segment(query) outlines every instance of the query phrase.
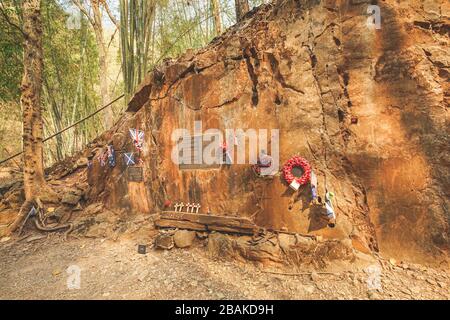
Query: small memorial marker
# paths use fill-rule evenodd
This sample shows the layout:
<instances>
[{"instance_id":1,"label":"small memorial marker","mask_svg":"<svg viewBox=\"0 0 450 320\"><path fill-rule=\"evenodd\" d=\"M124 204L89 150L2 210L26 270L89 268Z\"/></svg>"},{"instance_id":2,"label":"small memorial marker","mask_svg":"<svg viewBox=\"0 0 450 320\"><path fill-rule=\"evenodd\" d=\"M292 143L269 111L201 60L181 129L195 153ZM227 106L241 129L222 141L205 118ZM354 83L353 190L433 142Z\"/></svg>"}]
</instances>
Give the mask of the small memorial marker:
<instances>
[{"instance_id":1,"label":"small memorial marker","mask_svg":"<svg viewBox=\"0 0 450 320\"><path fill-rule=\"evenodd\" d=\"M141 167L134 167L130 166L129 168L128 166L128 180L134 182L142 182L143 180L143 168Z\"/></svg>"},{"instance_id":2,"label":"small memorial marker","mask_svg":"<svg viewBox=\"0 0 450 320\"><path fill-rule=\"evenodd\" d=\"M138 245L138 253L141 254L146 254L146 245Z\"/></svg>"}]
</instances>

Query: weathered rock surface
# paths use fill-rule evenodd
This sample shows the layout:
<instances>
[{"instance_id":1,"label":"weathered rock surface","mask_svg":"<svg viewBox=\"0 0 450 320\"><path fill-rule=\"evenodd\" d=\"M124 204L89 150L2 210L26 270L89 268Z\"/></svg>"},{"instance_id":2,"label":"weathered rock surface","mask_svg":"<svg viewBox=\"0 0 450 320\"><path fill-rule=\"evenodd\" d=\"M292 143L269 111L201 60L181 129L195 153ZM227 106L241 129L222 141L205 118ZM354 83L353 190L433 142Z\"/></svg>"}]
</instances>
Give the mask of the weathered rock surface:
<instances>
[{"instance_id":1,"label":"weathered rock surface","mask_svg":"<svg viewBox=\"0 0 450 320\"><path fill-rule=\"evenodd\" d=\"M195 231L181 230L177 230L174 234L173 238L175 246L179 248L186 248L191 246L196 237L196 233Z\"/></svg>"},{"instance_id":2,"label":"weathered rock surface","mask_svg":"<svg viewBox=\"0 0 450 320\"><path fill-rule=\"evenodd\" d=\"M218 259L234 259L241 260L243 259L259 263L268 266L276 264L290 265L294 268L301 267L309 267L315 269L325 269L333 263L337 261L342 262L353 262L356 258L353 248L343 241L331 240L319 242L310 238L285 234L279 234L278 237L268 235L261 241L256 241L248 236L242 236L238 237L217 233L211 233L208 238L208 243L207 248L211 257Z\"/></svg>"},{"instance_id":3,"label":"weathered rock surface","mask_svg":"<svg viewBox=\"0 0 450 320\"><path fill-rule=\"evenodd\" d=\"M9 189L15 185L20 185L23 180L23 174L16 169L12 168L5 167L7 168L0 168L0 196L3 196Z\"/></svg>"},{"instance_id":4,"label":"weathered rock surface","mask_svg":"<svg viewBox=\"0 0 450 320\"><path fill-rule=\"evenodd\" d=\"M81 195L79 194L74 193L70 191L66 193L65 193L62 199L62 203L65 204L74 205L78 204L81 198Z\"/></svg>"},{"instance_id":5,"label":"weathered rock surface","mask_svg":"<svg viewBox=\"0 0 450 320\"><path fill-rule=\"evenodd\" d=\"M312 272L304 268L296 271L290 266L280 269L273 266L263 270L260 265L244 264L228 260L210 259L203 250L174 250L168 254L163 251L151 251L144 255L136 253L136 241L124 239L120 241L101 241L82 238L63 242L57 237L46 238L30 242L23 241L14 245L12 240L0 242L0 299L167 299L171 300L188 299L214 300L218 299L253 300L290 299L314 299L318 300L369 299L369 293L373 298L388 299L450 299L450 293L447 289L450 285L449 271L422 267L414 270L384 266L381 273L380 290L369 290L368 283L372 275L360 269L352 270L334 270L330 273ZM67 290L65 269L75 262L84 270L89 270L82 279L82 290ZM298 276L291 275L297 272Z\"/></svg>"},{"instance_id":6,"label":"weathered rock surface","mask_svg":"<svg viewBox=\"0 0 450 320\"><path fill-rule=\"evenodd\" d=\"M174 240L173 235L169 234L163 234L159 234L158 235L155 239L154 246L155 244L155 248L159 249L170 250L174 247Z\"/></svg>"},{"instance_id":7,"label":"weathered rock surface","mask_svg":"<svg viewBox=\"0 0 450 320\"><path fill-rule=\"evenodd\" d=\"M259 226L293 232L314 234L336 242L330 248L325 240L319 252L347 258L348 238L355 249L367 252L380 250L386 256L431 263L445 260L449 246L449 150L448 145L449 47L449 5L447 1L379 1L382 20L381 30L367 26L367 8L372 1L338 1L289 0L263 6L204 48L165 62L146 77L129 106L135 114L126 114L114 128L92 144L88 153L97 157L107 143L113 143L116 150L135 151L127 129L138 128L145 130L142 182L129 182L126 164L119 158L115 167L101 167L97 160L88 170L89 198L104 202L111 207L130 208L139 212L162 211L166 200L201 203L203 213L251 217ZM182 170L170 160L175 143L170 137L174 129L185 128L193 133L194 121L202 120L203 131L213 128L280 129L280 165L297 153L308 159L318 177L320 196L328 189L336 193L337 226L330 230L321 218L321 210L311 206L309 185L294 193L279 176L271 180L257 179L249 165L224 166L218 169ZM288 249L284 240L282 250ZM269 247L269 251L281 249Z\"/></svg>"}]
</instances>

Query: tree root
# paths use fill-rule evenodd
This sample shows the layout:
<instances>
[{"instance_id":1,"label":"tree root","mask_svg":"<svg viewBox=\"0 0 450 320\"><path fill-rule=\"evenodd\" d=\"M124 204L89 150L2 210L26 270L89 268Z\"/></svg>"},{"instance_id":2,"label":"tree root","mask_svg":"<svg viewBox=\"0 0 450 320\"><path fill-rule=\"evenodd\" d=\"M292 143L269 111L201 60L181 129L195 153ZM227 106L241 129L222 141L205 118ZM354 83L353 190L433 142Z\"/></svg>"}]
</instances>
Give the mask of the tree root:
<instances>
[{"instance_id":1,"label":"tree root","mask_svg":"<svg viewBox=\"0 0 450 320\"><path fill-rule=\"evenodd\" d=\"M34 220L34 224L36 228L40 231L49 232L53 232L58 231L63 229L68 228L64 234L64 241L66 241L69 233L72 231L73 231L73 225L70 223L58 226L52 227L46 227L45 225L41 225L38 218L35 218Z\"/></svg>"},{"instance_id":2,"label":"tree root","mask_svg":"<svg viewBox=\"0 0 450 320\"><path fill-rule=\"evenodd\" d=\"M53 227L46 227L45 222L46 218L44 212L44 206L39 198L35 198L35 199L24 202L15 221L11 224L8 230L7 234L11 234L20 226L18 233L19 237L21 235L24 227L31 216L31 207L33 206L37 207L37 211L34 217L33 222L37 230L47 232L53 232L68 228L64 234L64 240L67 240L67 236L73 229L73 224L69 223ZM68 222L71 217L71 213L69 217ZM27 214L24 213L28 210Z\"/></svg>"},{"instance_id":3,"label":"tree root","mask_svg":"<svg viewBox=\"0 0 450 320\"><path fill-rule=\"evenodd\" d=\"M72 224L66 224L58 226L52 227L48 227L41 225L39 221L35 217L34 222L35 226L39 231L52 232L67 228L69 228L69 230L72 226Z\"/></svg>"},{"instance_id":4,"label":"tree root","mask_svg":"<svg viewBox=\"0 0 450 320\"><path fill-rule=\"evenodd\" d=\"M16 219L8 228L6 232L7 236L13 233L19 226L22 222L22 226L20 228L20 233L22 229L22 228L29 216L29 211L27 215L26 212L28 208L28 211L33 203L33 201L25 201L21 207L19 211L19 213ZM25 222L22 221L25 219Z\"/></svg>"},{"instance_id":5,"label":"tree root","mask_svg":"<svg viewBox=\"0 0 450 320\"><path fill-rule=\"evenodd\" d=\"M23 221L19 229L18 234L20 236L22 234L23 228L28 220L31 214L31 209Z\"/></svg>"}]
</instances>

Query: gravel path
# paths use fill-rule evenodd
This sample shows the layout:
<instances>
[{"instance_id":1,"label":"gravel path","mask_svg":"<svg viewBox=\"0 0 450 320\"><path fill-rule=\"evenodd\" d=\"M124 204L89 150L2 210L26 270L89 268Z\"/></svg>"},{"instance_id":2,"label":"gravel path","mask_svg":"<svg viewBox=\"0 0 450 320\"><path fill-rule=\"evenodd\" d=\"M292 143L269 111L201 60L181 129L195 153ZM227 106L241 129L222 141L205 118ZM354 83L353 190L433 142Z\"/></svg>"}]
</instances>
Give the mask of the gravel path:
<instances>
[{"instance_id":1,"label":"gravel path","mask_svg":"<svg viewBox=\"0 0 450 320\"><path fill-rule=\"evenodd\" d=\"M205 248L201 247L189 249L174 249L170 251L155 251L150 249L148 253L143 255L137 253L137 243L132 240L79 239L65 242L57 236L36 240L28 243L24 240L15 244L11 241L0 244L0 299L450 299L450 273L415 265L404 265L397 267L385 262L380 279L381 288L377 290L368 290L367 280L369 275L364 272L342 272L334 274L306 274L297 276L272 274L264 272L249 263L230 261L215 261L210 259ZM67 282L69 275L66 270L72 265L71 271L80 268L80 289L68 289Z\"/></svg>"}]
</instances>

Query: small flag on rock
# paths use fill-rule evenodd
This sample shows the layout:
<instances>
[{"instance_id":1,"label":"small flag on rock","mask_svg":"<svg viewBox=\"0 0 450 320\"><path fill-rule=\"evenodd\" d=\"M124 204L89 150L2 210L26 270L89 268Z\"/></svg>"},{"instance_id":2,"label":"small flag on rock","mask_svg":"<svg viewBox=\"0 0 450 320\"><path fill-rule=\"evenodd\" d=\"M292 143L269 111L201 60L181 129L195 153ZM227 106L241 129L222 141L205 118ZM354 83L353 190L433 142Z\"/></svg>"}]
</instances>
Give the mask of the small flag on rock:
<instances>
[{"instance_id":1,"label":"small flag on rock","mask_svg":"<svg viewBox=\"0 0 450 320\"><path fill-rule=\"evenodd\" d=\"M130 134L134 144L138 151L142 151L144 139L144 131L143 131L136 129L129 129Z\"/></svg>"},{"instance_id":2,"label":"small flag on rock","mask_svg":"<svg viewBox=\"0 0 450 320\"><path fill-rule=\"evenodd\" d=\"M106 152L102 152L98 157L99 161L101 166L104 167L106 165L106 161L108 156Z\"/></svg>"},{"instance_id":3,"label":"small flag on rock","mask_svg":"<svg viewBox=\"0 0 450 320\"><path fill-rule=\"evenodd\" d=\"M30 211L29 214L30 217L35 216L36 216L37 212L36 208L33 206Z\"/></svg>"},{"instance_id":4,"label":"small flag on rock","mask_svg":"<svg viewBox=\"0 0 450 320\"><path fill-rule=\"evenodd\" d=\"M134 165L135 165L134 154L132 153L124 153L124 159L127 166Z\"/></svg>"},{"instance_id":5,"label":"small flag on rock","mask_svg":"<svg viewBox=\"0 0 450 320\"><path fill-rule=\"evenodd\" d=\"M112 145L108 145L107 150L108 163L110 167L114 167L116 163L115 160L115 153L114 149Z\"/></svg>"}]
</instances>

